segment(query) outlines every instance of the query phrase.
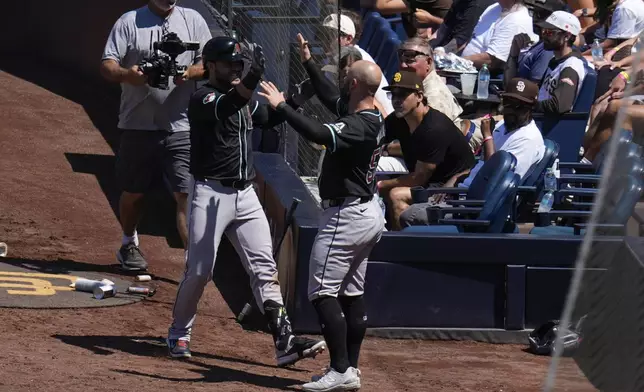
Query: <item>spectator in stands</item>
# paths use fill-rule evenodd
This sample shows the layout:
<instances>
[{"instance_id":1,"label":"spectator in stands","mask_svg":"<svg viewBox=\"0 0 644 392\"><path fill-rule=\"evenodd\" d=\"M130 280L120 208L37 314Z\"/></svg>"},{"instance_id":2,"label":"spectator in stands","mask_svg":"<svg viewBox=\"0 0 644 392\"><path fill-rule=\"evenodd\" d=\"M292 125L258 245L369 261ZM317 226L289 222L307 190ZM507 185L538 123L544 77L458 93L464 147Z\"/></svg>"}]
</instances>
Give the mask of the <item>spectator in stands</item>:
<instances>
[{"instance_id":1,"label":"spectator in stands","mask_svg":"<svg viewBox=\"0 0 644 392\"><path fill-rule=\"evenodd\" d=\"M545 3L535 2L532 15L534 24L533 28L535 34L531 35L524 33L519 34L514 37L503 75L504 82L504 86L507 86L511 80L517 77L526 79L538 84L540 83L548 67L550 61L554 55L552 51L545 49L543 40L540 40L541 30L539 23L545 21L550 14L555 11L563 10L567 5L561 0L547 0Z\"/></svg>"},{"instance_id":2,"label":"spectator in stands","mask_svg":"<svg viewBox=\"0 0 644 392\"><path fill-rule=\"evenodd\" d=\"M641 0L597 0L597 9L589 10L598 22L583 30L578 43L581 45L585 43L588 46L592 45L595 38L602 40L601 45L605 53L614 48L623 42L638 36L644 29L644 2ZM613 53L614 60L619 60L630 55L630 51L631 47L623 47L619 53ZM589 48L582 54L586 56L591 56L591 48Z\"/></svg>"},{"instance_id":3,"label":"spectator in stands","mask_svg":"<svg viewBox=\"0 0 644 392\"><path fill-rule=\"evenodd\" d=\"M471 38L474 29L482 13L490 6L497 2L494 0L454 0L451 7L445 17L443 22L434 34L434 38L430 42L432 48L440 47L444 47L447 53L460 53Z\"/></svg>"},{"instance_id":4,"label":"spectator in stands","mask_svg":"<svg viewBox=\"0 0 644 392\"><path fill-rule=\"evenodd\" d=\"M354 24L353 17L356 22L360 22L361 18L352 11L342 10L338 21L338 14L332 14L326 17L323 22L323 28L326 28L329 33L324 36L331 37L339 39L340 47L351 46L355 48L360 52L362 59L373 63L376 63L372 57L363 49L357 43L361 33L361 23ZM389 85L383 72L380 86L375 97L382 107L385 116L393 111L391 101L383 88ZM331 43L327 41L327 45Z\"/></svg>"},{"instance_id":5,"label":"spectator in stands","mask_svg":"<svg viewBox=\"0 0 644 392\"><path fill-rule=\"evenodd\" d=\"M560 114L571 111L586 75L585 59L578 52L573 50L572 46L581 29L579 21L574 15L564 11L554 11L545 21L540 24L542 38L544 42L544 49L553 51L554 57L550 62L540 86L539 99L535 106L535 111L550 114Z\"/></svg>"},{"instance_id":6,"label":"spectator in stands","mask_svg":"<svg viewBox=\"0 0 644 392\"><path fill-rule=\"evenodd\" d=\"M472 151L477 150L482 142L479 120L467 120L459 117L463 110L448 88L436 72L434 68L433 52L426 39L419 37L413 37L404 42L399 50L400 70L412 70L421 78L424 98L429 106L447 116L463 134L470 145ZM378 171L407 172L410 168L406 166L401 156L395 154L401 150L397 141L393 141L388 148L390 155L380 159L378 166Z\"/></svg>"},{"instance_id":7,"label":"spectator in stands","mask_svg":"<svg viewBox=\"0 0 644 392\"><path fill-rule=\"evenodd\" d=\"M404 28L408 37L420 36L428 38L443 23L444 19L452 5L452 0L362 0L361 3L364 8L371 8L383 15L391 15L401 13Z\"/></svg>"},{"instance_id":8,"label":"spectator in stands","mask_svg":"<svg viewBox=\"0 0 644 392\"><path fill-rule=\"evenodd\" d=\"M469 187L471 183L484 163L498 150L503 150L509 152L516 157L517 163L514 171L523 178L531 166L542 159L545 152L545 145L541 132L537 127L532 117L532 111L538 95L538 85L526 79L516 78L511 80L502 96L503 114L503 120L495 128L493 133L489 118L482 121L482 131L484 136L483 151L483 161L479 161L463 180L465 172L458 173L450 178L443 186L448 187L460 186ZM427 203L413 204L401 213L399 223L401 227L407 227L413 225L427 225L434 222L436 218L428 214L427 208L431 206L440 207L445 195L434 195Z\"/></svg>"},{"instance_id":9,"label":"spectator in stands","mask_svg":"<svg viewBox=\"0 0 644 392\"><path fill-rule=\"evenodd\" d=\"M597 100L607 102L606 109L601 113L592 121L584 141L584 156L582 162L590 163L595 160L605 142L609 140L615 128L620 128L630 130L634 129L634 120L641 128L644 117L644 72L637 67L632 67L620 72L615 78L611 84L609 90ZM620 110L625 110L626 114L625 119L623 124L616 124L615 121ZM633 85L630 96L625 97L624 93L629 82Z\"/></svg>"},{"instance_id":10,"label":"spectator in stands","mask_svg":"<svg viewBox=\"0 0 644 392\"><path fill-rule=\"evenodd\" d=\"M386 134L384 140L386 154L391 141L398 139L400 151L408 168L412 168L409 173L396 178L378 181L377 186L379 192L387 202L393 230L399 229L399 215L412 203L410 187L434 185L440 186L456 174L471 169L475 163L473 154L464 136L447 116L428 105L422 87L423 80L412 70L402 70L395 74L387 90L391 91L394 108L394 113L386 118L385 123Z\"/></svg>"},{"instance_id":11,"label":"spectator in stands","mask_svg":"<svg viewBox=\"0 0 644 392\"><path fill-rule=\"evenodd\" d=\"M462 52L461 56L472 61L477 68L481 68L485 63L491 71L503 71L504 64L507 60L511 47L513 38L518 34L523 33L530 34L533 29L533 22L528 10L521 0L500 0L495 4L491 5L481 15L476 25L471 39Z\"/></svg>"},{"instance_id":12,"label":"spectator in stands","mask_svg":"<svg viewBox=\"0 0 644 392\"><path fill-rule=\"evenodd\" d=\"M211 36L207 23L196 10L175 6L177 0L150 0L146 6L125 13L115 23L105 46L100 71L105 79L121 84L122 92L118 127L122 132L116 165L116 174L123 192L119 200L120 221L123 232L122 246L116 255L123 268L129 270L146 270L147 264L140 250L136 228L143 209L142 203L146 192L150 191L160 171L165 174L172 187L177 205L176 218L178 231L185 246L187 242L187 199L189 187L190 136L187 110L190 97L197 87L197 81L203 79L204 69L201 60L201 50ZM138 66L141 61L152 54L150 48L168 32L175 32L182 41L195 41L200 43L200 50L185 52L177 57L178 65L188 66L184 74L170 81L168 91L149 86L147 78Z\"/></svg>"}]
</instances>

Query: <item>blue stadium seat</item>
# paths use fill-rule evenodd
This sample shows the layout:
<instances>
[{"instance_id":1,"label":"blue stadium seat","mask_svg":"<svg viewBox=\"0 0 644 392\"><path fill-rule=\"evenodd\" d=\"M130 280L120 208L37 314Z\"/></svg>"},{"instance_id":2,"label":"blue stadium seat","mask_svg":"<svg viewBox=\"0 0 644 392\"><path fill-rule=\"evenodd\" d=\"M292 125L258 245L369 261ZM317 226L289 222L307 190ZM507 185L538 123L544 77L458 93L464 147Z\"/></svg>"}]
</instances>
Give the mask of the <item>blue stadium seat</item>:
<instances>
[{"instance_id":1,"label":"blue stadium seat","mask_svg":"<svg viewBox=\"0 0 644 392\"><path fill-rule=\"evenodd\" d=\"M381 70L385 73L385 77L389 80L397 68L398 59L397 52L400 47L401 43L396 34L392 30L388 30L386 37L373 60L380 66ZM395 62L393 66L391 62Z\"/></svg>"},{"instance_id":2,"label":"blue stadium seat","mask_svg":"<svg viewBox=\"0 0 644 392\"><path fill-rule=\"evenodd\" d=\"M456 214L469 217L466 219L440 219L437 225L425 226L412 226L402 230L406 232L427 233L451 233L466 232L489 233L501 233L506 232L508 220L516 193L520 180L520 176L511 171L505 173L500 182L480 208L466 207L441 209L441 212Z\"/></svg>"},{"instance_id":3,"label":"blue stadium seat","mask_svg":"<svg viewBox=\"0 0 644 392\"><path fill-rule=\"evenodd\" d=\"M368 11L363 18L363 29L362 34L358 43L360 47L366 50L376 30L377 21L382 18L378 12Z\"/></svg>"},{"instance_id":4,"label":"blue stadium seat","mask_svg":"<svg viewBox=\"0 0 644 392\"><path fill-rule=\"evenodd\" d=\"M413 203L423 203L427 201L431 195L444 193L456 196L462 196L466 200L454 200L449 203L462 206L482 206L485 201L502 180L505 174L514 170L516 166L516 158L510 153L503 150L499 150L486 161L472 181L470 187L438 188L433 188L415 187L411 188L411 192Z\"/></svg>"},{"instance_id":5,"label":"blue stadium seat","mask_svg":"<svg viewBox=\"0 0 644 392\"><path fill-rule=\"evenodd\" d=\"M389 35L390 32L393 32L390 27L388 22L384 18L380 17L375 20L375 30L373 35L365 48L361 46L364 49L376 60L379 49L380 49Z\"/></svg>"},{"instance_id":6,"label":"blue stadium seat","mask_svg":"<svg viewBox=\"0 0 644 392\"><path fill-rule=\"evenodd\" d=\"M597 227L599 229L616 230L616 234L620 235L624 233L626 224L633 212L635 206L642 196L643 187L642 178L628 174L624 174L610 181L603 205L600 208L600 215ZM559 226L553 225L541 227L534 227L529 234L540 235L583 235L586 224L582 223L576 223L573 227ZM589 219L593 211L552 210L546 214L551 218L557 217L566 218Z\"/></svg>"},{"instance_id":7,"label":"blue stadium seat","mask_svg":"<svg viewBox=\"0 0 644 392\"><path fill-rule=\"evenodd\" d=\"M579 161L579 152L586 129L590 110L593 103L597 78L597 72L586 63L585 66L587 73L575 103L571 112L560 115L552 116L546 116L535 113L534 115L535 121L545 137L558 143L560 147L559 157L561 161L571 162L575 162Z\"/></svg>"}]
</instances>

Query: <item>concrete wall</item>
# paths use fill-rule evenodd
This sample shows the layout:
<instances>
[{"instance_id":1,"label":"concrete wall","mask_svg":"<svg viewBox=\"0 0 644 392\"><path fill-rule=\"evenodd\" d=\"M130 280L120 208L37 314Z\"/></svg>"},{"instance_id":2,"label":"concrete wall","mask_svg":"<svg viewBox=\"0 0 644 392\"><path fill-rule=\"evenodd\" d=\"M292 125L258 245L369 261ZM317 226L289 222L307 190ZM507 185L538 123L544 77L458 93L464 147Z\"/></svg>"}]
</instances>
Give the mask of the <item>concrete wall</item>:
<instances>
[{"instance_id":1,"label":"concrete wall","mask_svg":"<svg viewBox=\"0 0 644 392\"><path fill-rule=\"evenodd\" d=\"M43 61L44 65L52 63L78 72L80 77L99 78L99 65L105 42L114 22L125 12L147 4L147 0L113 0L109 2L89 2L81 0L62 0L56 1L34 0L22 0L20 1L8 1L3 4L3 14L7 16L0 25L0 56L23 56L31 61ZM204 17L215 35L218 31L215 23L200 0L182 0L178 3L185 7L197 9Z\"/></svg>"}]
</instances>

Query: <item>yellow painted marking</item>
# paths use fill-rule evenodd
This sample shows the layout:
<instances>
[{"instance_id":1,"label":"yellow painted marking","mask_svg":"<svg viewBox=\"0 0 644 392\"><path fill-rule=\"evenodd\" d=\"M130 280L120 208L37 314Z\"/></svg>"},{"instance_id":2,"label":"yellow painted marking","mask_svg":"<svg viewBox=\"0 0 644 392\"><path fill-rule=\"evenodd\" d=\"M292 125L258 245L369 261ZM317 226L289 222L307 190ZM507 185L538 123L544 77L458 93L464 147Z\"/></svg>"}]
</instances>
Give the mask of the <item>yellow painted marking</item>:
<instances>
[{"instance_id":1,"label":"yellow painted marking","mask_svg":"<svg viewBox=\"0 0 644 392\"><path fill-rule=\"evenodd\" d=\"M25 295L48 296L55 295L57 291L73 291L73 288L66 286L54 286L51 282L45 279L64 279L74 283L78 278L77 276L39 273L21 272L16 272L0 271L0 288L6 288L9 295ZM21 283L1 283L3 282L23 282Z\"/></svg>"}]
</instances>

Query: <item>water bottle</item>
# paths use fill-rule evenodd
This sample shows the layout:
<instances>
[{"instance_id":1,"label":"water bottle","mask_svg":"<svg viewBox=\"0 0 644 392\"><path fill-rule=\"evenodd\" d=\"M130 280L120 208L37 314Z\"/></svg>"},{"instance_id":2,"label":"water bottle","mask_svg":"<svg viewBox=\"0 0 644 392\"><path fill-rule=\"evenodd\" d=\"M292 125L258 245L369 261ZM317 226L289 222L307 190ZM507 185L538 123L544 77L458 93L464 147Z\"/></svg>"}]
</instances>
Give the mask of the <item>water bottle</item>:
<instances>
[{"instance_id":1,"label":"water bottle","mask_svg":"<svg viewBox=\"0 0 644 392\"><path fill-rule=\"evenodd\" d=\"M478 79L477 98L483 100L488 98L489 94L489 89L490 73L488 69L486 64L484 64L480 71L479 70Z\"/></svg>"},{"instance_id":2,"label":"water bottle","mask_svg":"<svg viewBox=\"0 0 644 392\"><path fill-rule=\"evenodd\" d=\"M557 190L557 178L555 172L552 168L548 168L545 174L544 179L544 187L546 191L550 191L553 192Z\"/></svg>"},{"instance_id":3,"label":"water bottle","mask_svg":"<svg viewBox=\"0 0 644 392\"><path fill-rule=\"evenodd\" d=\"M539 205L538 213L548 212L552 209L554 202L554 193L557 189L557 178L555 172L552 168L548 168L544 177L544 187L546 192L543 197Z\"/></svg>"},{"instance_id":4,"label":"water bottle","mask_svg":"<svg viewBox=\"0 0 644 392\"><path fill-rule=\"evenodd\" d=\"M537 210L538 213L549 212L552 208L554 201L554 194L552 191L548 191L543 197L539 205L538 212Z\"/></svg>"},{"instance_id":5,"label":"water bottle","mask_svg":"<svg viewBox=\"0 0 644 392\"><path fill-rule=\"evenodd\" d=\"M599 39L595 39L592 45L591 53L594 62L597 63L601 61L604 61L603 50L601 46L600 47Z\"/></svg>"}]
</instances>

